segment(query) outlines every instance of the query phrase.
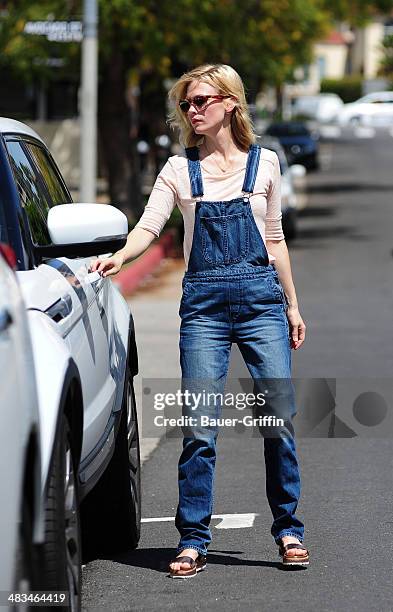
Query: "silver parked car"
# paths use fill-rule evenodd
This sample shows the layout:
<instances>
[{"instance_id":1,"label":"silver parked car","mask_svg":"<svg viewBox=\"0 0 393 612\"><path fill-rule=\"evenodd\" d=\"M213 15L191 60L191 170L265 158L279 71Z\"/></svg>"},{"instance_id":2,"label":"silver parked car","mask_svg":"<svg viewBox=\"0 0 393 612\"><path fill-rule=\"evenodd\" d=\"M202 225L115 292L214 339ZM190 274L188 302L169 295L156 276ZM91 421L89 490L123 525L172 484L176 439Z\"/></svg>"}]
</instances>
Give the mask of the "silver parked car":
<instances>
[{"instance_id":1,"label":"silver parked car","mask_svg":"<svg viewBox=\"0 0 393 612\"><path fill-rule=\"evenodd\" d=\"M16 272L26 308L32 349L39 418L41 512L31 513L34 552L42 569L39 588L47 590L67 590L70 595L70 610L80 609L82 552L88 556L137 546L140 535L141 508L139 439L133 380L138 371L137 353L133 320L128 305L111 280L88 272L92 257L110 254L124 245L128 231L127 219L116 207L99 204L75 204L53 159L41 138L29 127L16 121L0 117L0 240L10 245L16 255Z\"/></svg>"}]
</instances>

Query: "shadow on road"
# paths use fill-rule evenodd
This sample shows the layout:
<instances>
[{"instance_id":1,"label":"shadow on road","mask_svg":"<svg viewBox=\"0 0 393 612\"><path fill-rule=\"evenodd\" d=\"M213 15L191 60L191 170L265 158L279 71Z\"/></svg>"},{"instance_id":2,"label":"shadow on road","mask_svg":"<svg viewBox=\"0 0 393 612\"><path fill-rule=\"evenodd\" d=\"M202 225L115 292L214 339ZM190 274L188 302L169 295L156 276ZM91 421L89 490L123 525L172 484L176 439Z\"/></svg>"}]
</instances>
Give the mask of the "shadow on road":
<instances>
[{"instance_id":1,"label":"shadow on road","mask_svg":"<svg viewBox=\"0 0 393 612\"><path fill-rule=\"evenodd\" d=\"M393 184L382 184L379 182L375 184L354 182L352 183L343 183L336 182L332 183L320 183L312 185L312 184L307 185L307 194L328 193L340 193L365 191L376 192L393 191Z\"/></svg>"},{"instance_id":2,"label":"shadow on road","mask_svg":"<svg viewBox=\"0 0 393 612\"><path fill-rule=\"evenodd\" d=\"M337 206L308 206L303 209L299 211L298 215L302 218L307 217L323 217L332 216L336 214Z\"/></svg>"},{"instance_id":3,"label":"shadow on road","mask_svg":"<svg viewBox=\"0 0 393 612\"><path fill-rule=\"evenodd\" d=\"M107 556L101 556L98 558L112 561L132 567L136 567L148 569L162 573L168 573L168 563L176 556L176 549L170 548L141 548L120 554ZM235 550L231 551L210 549L208 555L208 566L211 565L254 567L271 567L281 571L288 571L289 567L284 567L280 561L257 560L251 559L242 559L237 556L245 553L243 551ZM303 570L304 567L290 567L294 571Z\"/></svg>"},{"instance_id":4,"label":"shadow on road","mask_svg":"<svg viewBox=\"0 0 393 612\"><path fill-rule=\"evenodd\" d=\"M373 241L372 235L356 232L355 227L331 225L327 227L299 227L296 239L290 243L291 250L298 248L304 249L308 247L315 248L315 243L308 244L302 241L315 239L319 240L330 239L342 239L363 242L369 242ZM325 245L318 243L318 248L323 249ZM328 243L326 247L332 248Z\"/></svg>"}]
</instances>

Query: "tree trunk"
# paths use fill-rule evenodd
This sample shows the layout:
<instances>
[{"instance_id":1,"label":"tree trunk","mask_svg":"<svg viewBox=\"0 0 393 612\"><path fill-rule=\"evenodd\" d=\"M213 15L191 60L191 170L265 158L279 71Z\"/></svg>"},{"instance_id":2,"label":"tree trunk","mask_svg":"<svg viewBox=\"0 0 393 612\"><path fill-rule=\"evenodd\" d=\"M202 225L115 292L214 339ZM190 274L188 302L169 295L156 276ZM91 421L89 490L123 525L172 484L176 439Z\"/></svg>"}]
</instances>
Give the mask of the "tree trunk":
<instances>
[{"instance_id":1,"label":"tree trunk","mask_svg":"<svg viewBox=\"0 0 393 612\"><path fill-rule=\"evenodd\" d=\"M283 111L283 87L281 83L277 83L275 86L276 100L276 113L277 119L282 119Z\"/></svg>"},{"instance_id":2,"label":"tree trunk","mask_svg":"<svg viewBox=\"0 0 393 612\"><path fill-rule=\"evenodd\" d=\"M141 73L140 84L140 126L142 130L144 138L149 144L151 157L154 161L155 175L157 175L165 162L170 152L157 143L157 137L164 135L170 136L169 130L166 124L166 105L167 93L164 88L163 83L163 78L152 71Z\"/></svg>"},{"instance_id":3,"label":"tree trunk","mask_svg":"<svg viewBox=\"0 0 393 612\"><path fill-rule=\"evenodd\" d=\"M140 182L139 161L136 145L136 138L131 132L131 112L126 101L126 65L124 55L115 48L110 58L105 64L101 65L98 102L98 122L104 162L109 186L110 203L117 207L125 213L130 223L137 221L143 210L143 205Z\"/></svg>"}]
</instances>

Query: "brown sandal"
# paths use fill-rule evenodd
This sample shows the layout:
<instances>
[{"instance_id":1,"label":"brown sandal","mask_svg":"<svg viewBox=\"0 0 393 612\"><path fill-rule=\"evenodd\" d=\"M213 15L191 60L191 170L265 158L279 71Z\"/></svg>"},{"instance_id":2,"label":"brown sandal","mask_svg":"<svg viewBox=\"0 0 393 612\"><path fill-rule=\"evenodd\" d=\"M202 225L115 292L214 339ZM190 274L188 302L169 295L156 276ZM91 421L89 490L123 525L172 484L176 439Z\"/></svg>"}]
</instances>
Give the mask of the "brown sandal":
<instances>
[{"instance_id":1,"label":"brown sandal","mask_svg":"<svg viewBox=\"0 0 393 612\"><path fill-rule=\"evenodd\" d=\"M303 544L299 543L291 543L284 545L280 540L279 547L279 555L283 557L282 563L286 566L309 566L309 552L307 548ZM287 555L287 551L294 548L303 550L306 552L300 556L300 554L292 555Z\"/></svg>"},{"instance_id":2,"label":"brown sandal","mask_svg":"<svg viewBox=\"0 0 393 612\"><path fill-rule=\"evenodd\" d=\"M206 561L206 556L199 554L195 560L189 556L180 556L173 559L170 563L177 562L185 562L190 564L190 569L184 569L172 570L169 566L169 576L173 578L187 578L196 576L198 572L199 572L205 569L207 564Z\"/></svg>"}]
</instances>

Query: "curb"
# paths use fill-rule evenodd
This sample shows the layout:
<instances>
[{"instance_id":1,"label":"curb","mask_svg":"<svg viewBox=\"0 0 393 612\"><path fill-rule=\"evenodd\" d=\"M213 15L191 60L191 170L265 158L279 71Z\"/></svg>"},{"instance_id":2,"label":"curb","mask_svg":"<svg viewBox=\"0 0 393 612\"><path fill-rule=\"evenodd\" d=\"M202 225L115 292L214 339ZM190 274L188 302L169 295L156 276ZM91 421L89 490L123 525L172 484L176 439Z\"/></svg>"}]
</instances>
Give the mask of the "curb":
<instances>
[{"instance_id":1,"label":"curb","mask_svg":"<svg viewBox=\"0 0 393 612\"><path fill-rule=\"evenodd\" d=\"M175 229L170 229L161 236L156 243L151 246L141 255L116 275L116 278L112 281L119 289L123 295L128 296L134 292L144 279L158 267L163 259L172 253L175 245Z\"/></svg>"}]
</instances>

